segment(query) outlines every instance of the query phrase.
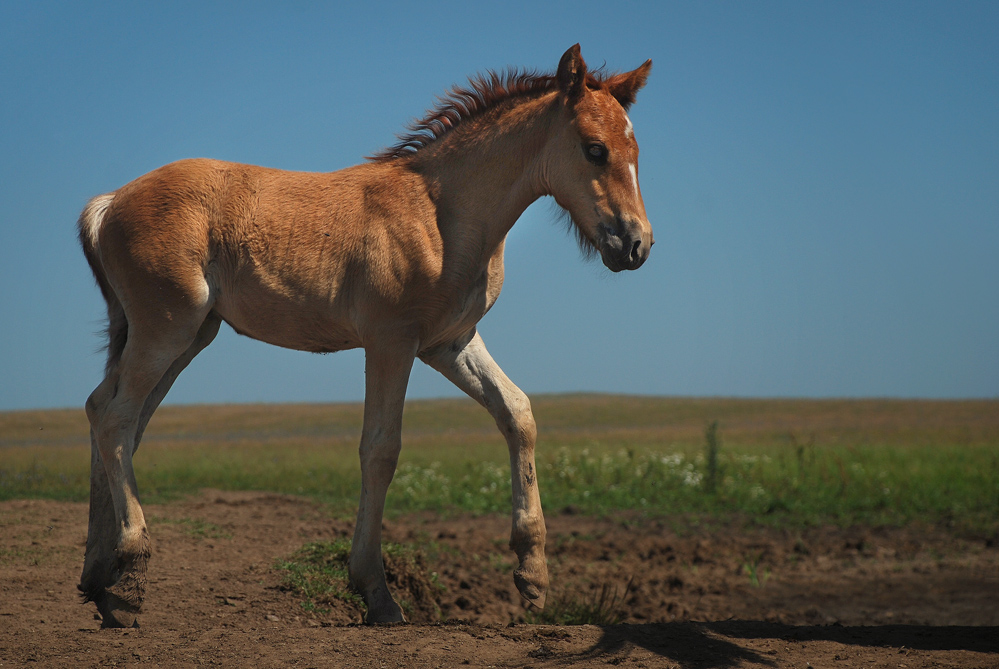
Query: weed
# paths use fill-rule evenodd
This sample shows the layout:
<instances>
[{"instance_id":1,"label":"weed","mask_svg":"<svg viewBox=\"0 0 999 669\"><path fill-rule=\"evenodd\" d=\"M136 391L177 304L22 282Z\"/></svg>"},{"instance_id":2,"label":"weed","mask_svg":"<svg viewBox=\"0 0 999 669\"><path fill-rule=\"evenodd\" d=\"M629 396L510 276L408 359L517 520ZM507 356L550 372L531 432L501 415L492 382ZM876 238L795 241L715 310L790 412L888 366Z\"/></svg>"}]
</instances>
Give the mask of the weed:
<instances>
[{"instance_id":1,"label":"weed","mask_svg":"<svg viewBox=\"0 0 999 669\"><path fill-rule=\"evenodd\" d=\"M326 608L317 605L342 602L360 610L363 601L349 586L348 564L350 549L350 538L339 538L330 542L317 542L306 544L287 560L277 561L276 569L284 572L282 584L285 588L305 598L302 604L307 611L328 612Z\"/></svg>"},{"instance_id":2,"label":"weed","mask_svg":"<svg viewBox=\"0 0 999 669\"><path fill-rule=\"evenodd\" d=\"M765 567L761 573L760 569L761 554L755 553L747 557L742 566L745 574L749 577L750 585L755 588L762 588L770 578L770 569Z\"/></svg>"},{"instance_id":3,"label":"weed","mask_svg":"<svg viewBox=\"0 0 999 669\"><path fill-rule=\"evenodd\" d=\"M709 425L705 432L705 453L706 471L704 479L704 484L706 491L710 494L715 494L721 475L721 468L718 460L720 449L720 439L718 435L718 420L714 420Z\"/></svg>"},{"instance_id":4,"label":"weed","mask_svg":"<svg viewBox=\"0 0 999 669\"><path fill-rule=\"evenodd\" d=\"M632 585L633 578L626 585L623 592L619 592L618 587L603 583L598 594L596 591L588 598L563 597L551 596L545 609L541 611L531 610L525 614L526 622L534 624L569 625L619 625L627 615L623 608L624 601Z\"/></svg>"},{"instance_id":5,"label":"weed","mask_svg":"<svg viewBox=\"0 0 999 669\"><path fill-rule=\"evenodd\" d=\"M512 558L505 554L491 552L488 555L488 559L490 568L499 573L512 573L514 566Z\"/></svg>"},{"instance_id":6,"label":"weed","mask_svg":"<svg viewBox=\"0 0 999 669\"><path fill-rule=\"evenodd\" d=\"M347 607L359 614L364 610L363 599L350 587L348 568L351 543L350 538L339 538L333 541L308 543L288 559L276 562L275 567L283 573L282 586L304 598L302 605L306 611L327 614L333 608ZM440 619L439 596L444 589L436 573L429 573L422 552L404 544L386 543L383 547L383 561L387 580L395 598L409 620L424 622Z\"/></svg>"}]
</instances>

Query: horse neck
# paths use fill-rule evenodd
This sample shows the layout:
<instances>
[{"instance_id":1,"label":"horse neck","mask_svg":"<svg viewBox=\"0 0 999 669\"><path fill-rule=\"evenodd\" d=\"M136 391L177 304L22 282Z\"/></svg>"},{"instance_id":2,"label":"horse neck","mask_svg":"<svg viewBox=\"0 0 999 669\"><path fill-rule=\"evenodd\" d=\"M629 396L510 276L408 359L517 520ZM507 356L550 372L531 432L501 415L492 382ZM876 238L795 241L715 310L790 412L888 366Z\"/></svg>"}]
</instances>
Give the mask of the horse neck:
<instances>
[{"instance_id":1,"label":"horse neck","mask_svg":"<svg viewBox=\"0 0 999 669\"><path fill-rule=\"evenodd\" d=\"M543 178L543 151L558 112L553 93L538 98L526 99L499 113L497 117L480 119L469 122L470 127L461 127L439 140L440 145L426 147L417 158L418 171L436 185L438 212L443 215L442 225L452 226L464 236L478 237L485 250L498 248L514 223L529 205L546 193Z\"/></svg>"}]
</instances>

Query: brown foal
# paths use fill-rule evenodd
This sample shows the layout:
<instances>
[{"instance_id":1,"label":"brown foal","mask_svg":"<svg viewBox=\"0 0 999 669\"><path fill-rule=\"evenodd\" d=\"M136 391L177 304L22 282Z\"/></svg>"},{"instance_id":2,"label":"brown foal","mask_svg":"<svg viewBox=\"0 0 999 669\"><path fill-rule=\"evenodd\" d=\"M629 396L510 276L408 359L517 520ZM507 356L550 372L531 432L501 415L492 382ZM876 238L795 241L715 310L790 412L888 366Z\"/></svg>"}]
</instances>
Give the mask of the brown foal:
<instances>
[{"instance_id":1,"label":"brown foal","mask_svg":"<svg viewBox=\"0 0 999 669\"><path fill-rule=\"evenodd\" d=\"M92 442L89 531L80 589L98 608L105 626L132 626L143 602L150 545L131 462L148 421L181 371L213 340L223 320L243 335L292 349L323 352L365 348L366 392L360 451L362 486L349 566L351 584L366 600L368 622L402 621L402 612L387 589L380 548L383 507L400 451L402 411L410 371L417 356L490 411L509 446L513 504L511 546L520 561L513 578L526 601L543 608L549 581L544 551L546 533L534 463L536 428L527 396L509 380L489 355L475 326L501 293L505 237L522 212L540 196L551 195L570 215L583 247L598 253L611 271L639 268L654 242L637 181L638 146L626 111L647 79L651 61L630 72L614 75L588 72L577 44L565 52L554 75L511 72L474 78L468 88L455 88L394 147L357 166L331 173L299 173L210 160L186 160L161 167L110 193L93 198L79 218L79 233L84 252L107 304L109 345L105 377L86 402Z\"/></svg>"}]
</instances>

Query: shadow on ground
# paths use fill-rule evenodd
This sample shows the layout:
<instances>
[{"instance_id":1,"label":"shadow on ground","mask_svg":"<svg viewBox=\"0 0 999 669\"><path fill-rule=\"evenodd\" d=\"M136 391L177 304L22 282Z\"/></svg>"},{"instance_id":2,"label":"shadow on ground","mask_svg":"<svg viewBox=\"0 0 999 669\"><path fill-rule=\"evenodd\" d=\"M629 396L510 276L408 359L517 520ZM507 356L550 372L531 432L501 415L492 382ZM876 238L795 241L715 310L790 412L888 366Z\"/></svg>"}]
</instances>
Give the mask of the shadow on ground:
<instances>
[{"instance_id":1,"label":"shadow on ground","mask_svg":"<svg viewBox=\"0 0 999 669\"><path fill-rule=\"evenodd\" d=\"M691 669L711 669L733 667L746 662L774 667L775 661L771 654L741 647L736 640L772 640L775 644L775 656L781 644L824 641L850 646L873 648L902 648L920 650L962 650L983 653L999 653L999 627L920 626L902 625L846 627L837 625L823 626L797 626L781 624L731 620L722 622L692 622L605 626L599 641L578 657L592 658L604 655L618 655L632 648L641 648Z\"/></svg>"}]
</instances>

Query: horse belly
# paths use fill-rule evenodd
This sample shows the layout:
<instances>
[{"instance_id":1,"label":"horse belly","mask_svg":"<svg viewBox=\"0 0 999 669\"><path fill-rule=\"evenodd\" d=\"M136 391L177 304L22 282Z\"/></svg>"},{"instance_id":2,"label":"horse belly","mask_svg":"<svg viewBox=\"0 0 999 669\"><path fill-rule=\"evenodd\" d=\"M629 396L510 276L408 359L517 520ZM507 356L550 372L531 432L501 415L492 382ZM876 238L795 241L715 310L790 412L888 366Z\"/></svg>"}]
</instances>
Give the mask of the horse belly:
<instances>
[{"instance_id":1,"label":"horse belly","mask_svg":"<svg viewBox=\"0 0 999 669\"><path fill-rule=\"evenodd\" d=\"M340 315L341 309L336 300L328 300L317 297L291 296L257 286L255 290L250 290L244 285L242 290L226 292L222 290L214 308L237 333L271 344L286 348L311 352L326 353L360 347L359 338L347 319Z\"/></svg>"},{"instance_id":2,"label":"horse belly","mask_svg":"<svg viewBox=\"0 0 999 669\"><path fill-rule=\"evenodd\" d=\"M280 347L316 353L330 353L359 347L360 343L354 333L335 324L324 324L304 318L296 318L300 314L293 314L282 323L262 322L257 313L251 318L245 318L240 314L235 317L223 316L224 320L239 334Z\"/></svg>"}]
</instances>

